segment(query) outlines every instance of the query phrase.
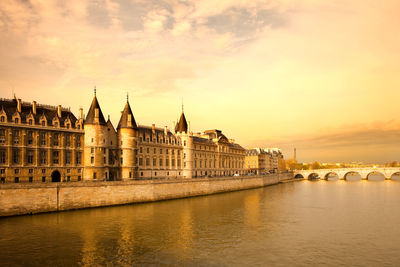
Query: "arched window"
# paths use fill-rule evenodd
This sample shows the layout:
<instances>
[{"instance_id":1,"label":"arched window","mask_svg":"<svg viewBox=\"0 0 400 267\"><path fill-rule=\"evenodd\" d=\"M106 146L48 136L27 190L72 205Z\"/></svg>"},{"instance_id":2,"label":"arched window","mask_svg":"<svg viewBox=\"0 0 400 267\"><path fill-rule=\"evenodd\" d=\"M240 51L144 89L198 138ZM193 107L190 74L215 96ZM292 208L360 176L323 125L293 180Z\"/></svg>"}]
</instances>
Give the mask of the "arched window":
<instances>
[{"instance_id":1,"label":"arched window","mask_svg":"<svg viewBox=\"0 0 400 267\"><path fill-rule=\"evenodd\" d=\"M54 122L54 127L58 127L58 122Z\"/></svg>"},{"instance_id":2,"label":"arched window","mask_svg":"<svg viewBox=\"0 0 400 267\"><path fill-rule=\"evenodd\" d=\"M44 126L45 126L46 123L45 120L42 120L41 125Z\"/></svg>"},{"instance_id":3,"label":"arched window","mask_svg":"<svg viewBox=\"0 0 400 267\"><path fill-rule=\"evenodd\" d=\"M28 120L29 125L32 125L33 124L33 120L31 119Z\"/></svg>"},{"instance_id":4,"label":"arched window","mask_svg":"<svg viewBox=\"0 0 400 267\"><path fill-rule=\"evenodd\" d=\"M19 123L19 118L15 118L14 122L15 120L15 123Z\"/></svg>"},{"instance_id":5,"label":"arched window","mask_svg":"<svg viewBox=\"0 0 400 267\"><path fill-rule=\"evenodd\" d=\"M5 122L5 116L1 116L0 119L1 122Z\"/></svg>"}]
</instances>

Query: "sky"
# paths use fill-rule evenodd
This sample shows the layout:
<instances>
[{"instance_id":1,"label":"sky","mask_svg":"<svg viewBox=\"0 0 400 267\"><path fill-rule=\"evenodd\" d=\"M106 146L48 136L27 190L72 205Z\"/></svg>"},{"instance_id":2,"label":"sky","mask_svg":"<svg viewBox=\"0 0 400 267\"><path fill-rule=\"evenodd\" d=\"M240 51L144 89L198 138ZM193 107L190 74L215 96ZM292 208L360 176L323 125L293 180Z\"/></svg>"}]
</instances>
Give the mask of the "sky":
<instances>
[{"instance_id":1,"label":"sky","mask_svg":"<svg viewBox=\"0 0 400 267\"><path fill-rule=\"evenodd\" d=\"M217 0L187 1L181 0L102 0L94 1L6 0L0 2L0 97L10 98L15 94L21 100L70 107L77 116L81 106L86 114L96 85L98 99L105 116L110 115L113 125L117 124L126 100L127 92L137 122L143 125L172 126L180 115L183 100L185 113L193 132L217 128L244 147L281 147L287 159L293 156L293 147L297 148L298 161L346 162L359 161L370 163L400 161L400 74L400 0L350 0L264 0Z\"/></svg>"}]
</instances>

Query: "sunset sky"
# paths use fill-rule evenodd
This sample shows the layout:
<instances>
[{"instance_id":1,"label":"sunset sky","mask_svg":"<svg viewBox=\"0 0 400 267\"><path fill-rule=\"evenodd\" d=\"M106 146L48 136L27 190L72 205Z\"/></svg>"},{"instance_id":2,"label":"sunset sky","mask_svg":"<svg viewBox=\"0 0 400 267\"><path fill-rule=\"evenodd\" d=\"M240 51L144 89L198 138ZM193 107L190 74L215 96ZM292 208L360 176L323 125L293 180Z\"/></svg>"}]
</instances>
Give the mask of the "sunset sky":
<instances>
[{"instance_id":1,"label":"sunset sky","mask_svg":"<svg viewBox=\"0 0 400 267\"><path fill-rule=\"evenodd\" d=\"M400 161L400 0L333 0L329 1L313 0L230 1L224 0L179 1L171 0L103 0L94 1L6 0L0 2L0 97L11 98L14 93L25 101L37 100L39 103L68 106L77 114L80 106L87 112L93 95L93 86L97 86L97 95L104 114L110 114L113 124L117 124L128 93L136 120L139 124L171 127L180 114L183 97L186 115L194 132L216 128L245 147L281 147L286 158L291 157L293 148L297 147L299 161L349 162L354 161L375 162Z\"/></svg>"}]
</instances>

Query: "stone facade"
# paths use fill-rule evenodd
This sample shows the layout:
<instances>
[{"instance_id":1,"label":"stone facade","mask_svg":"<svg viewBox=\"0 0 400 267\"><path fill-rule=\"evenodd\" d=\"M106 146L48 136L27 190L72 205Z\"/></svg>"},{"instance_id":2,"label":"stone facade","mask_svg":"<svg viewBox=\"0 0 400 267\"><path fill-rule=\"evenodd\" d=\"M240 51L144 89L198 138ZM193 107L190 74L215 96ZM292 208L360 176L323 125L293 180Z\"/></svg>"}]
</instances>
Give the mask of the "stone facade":
<instances>
[{"instance_id":1,"label":"stone facade","mask_svg":"<svg viewBox=\"0 0 400 267\"><path fill-rule=\"evenodd\" d=\"M0 183L39 182L45 182L78 181L82 179L83 165L83 126L82 109L78 120L68 109L57 106L40 105L35 102L31 103L23 102L19 99L0 99Z\"/></svg>"},{"instance_id":2,"label":"stone facade","mask_svg":"<svg viewBox=\"0 0 400 267\"><path fill-rule=\"evenodd\" d=\"M7 216L67 210L145 202L156 201L212 194L254 188L280 183L280 181L287 180L293 177L293 173L282 173L280 174L272 174L264 176L240 177L231 177L212 179L205 178L197 179L150 181L139 181L117 182L112 183L104 182L77 182L54 184L33 184L28 186L25 184L11 184L0 186L0 216Z\"/></svg>"},{"instance_id":3,"label":"stone facade","mask_svg":"<svg viewBox=\"0 0 400 267\"><path fill-rule=\"evenodd\" d=\"M109 120L106 122L95 94L84 125L85 135L85 171L84 180L128 180L137 179L180 178L215 177L241 175L245 173L244 165L245 149L227 138L220 130L211 130L200 133L192 133L188 127L183 110L180 119L171 131L167 127L159 128L154 125L150 126L137 125L128 100L126 103L116 131Z\"/></svg>"},{"instance_id":4,"label":"stone facade","mask_svg":"<svg viewBox=\"0 0 400 267\"><path fill-rule=\"evenodd\" d=\"M286 171L285 163L283 157L283 155L279 149L275 148L254 148L246 151L245 168L248 173L259 174L263 174L273 172L282 171Z\"/></svg>"}]
</instances>

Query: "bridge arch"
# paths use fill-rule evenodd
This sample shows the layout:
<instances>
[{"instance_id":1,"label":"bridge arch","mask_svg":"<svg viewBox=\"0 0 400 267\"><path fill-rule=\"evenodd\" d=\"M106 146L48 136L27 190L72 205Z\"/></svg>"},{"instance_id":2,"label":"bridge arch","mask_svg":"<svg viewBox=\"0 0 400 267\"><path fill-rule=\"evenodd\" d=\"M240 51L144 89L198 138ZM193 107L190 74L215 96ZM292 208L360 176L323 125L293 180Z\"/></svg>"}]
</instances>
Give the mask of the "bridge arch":
<instances>
[{"instance_id":1,"label":"bridge arch","mask_svg":"<svg viewBox=\"0 0 400 267\"><path fill-rule=\"evenodd\" d=\"M394 181L400 181L400 172L396 172L392 174L391 173L390 179Z\"/></svg>"},{"instance_id":2,"label":"bridge arch","mask_svg":"<svg viewBox=\"0 0 400 267\"><path fill-rule=\"evenodd\" d=\"M308 180L319 180L320 178L318 173L314 172L310 173L308 176Z\"/></svg>"},{"instance_id":3,"label":"bridge arch","mask_svg":"<svg viewBox=\"0 0 400 267\"><path fill-rule=\"evenodd\" d=\"M339 175L335 172L329 172L324 175L324 179L330 181L334 181L339 180Z\"/></svg>"},{"instance_id":4,"label":"bridge arch","mask_svg":"<svg viewBox=\"0 0 400 267\"><path fill-rule=\"evenodd\" d=\"M355 171L351 171L347 172L344 176L344 179L347 181L357 181L362 180L361 174L359 172Z\"/></svg>"},{"instance_id":5,"label":"bridge arch","mask_svg":"<svg viewBox=\"0 0 400 267\"><path fill-rule=\"evenodd\" d=\"M381 172L375 171L371 171L373 172L368 173L366 177L368 179L366 180L373 181L383 181L385 180L385 176Z\"/></svg>"},{"instance_id":6,"label":"bridge arch","mask_svg":"<svg viewBox=\"0 0 400 267\"><path fill-rule=\"evenodd\" d=\"M302 179L305 177L300 173L299 173L295 175L294 178L298 179Z\"/></svg>"}]
</instances>

